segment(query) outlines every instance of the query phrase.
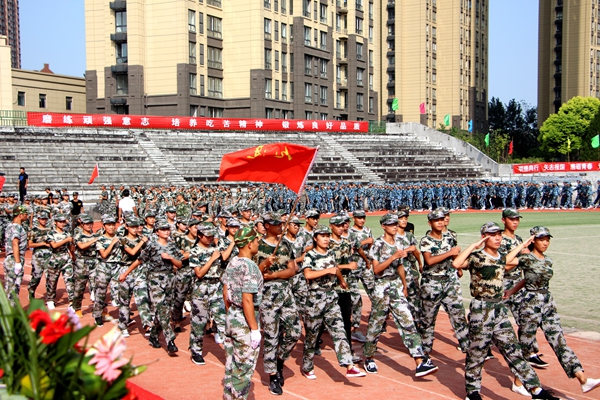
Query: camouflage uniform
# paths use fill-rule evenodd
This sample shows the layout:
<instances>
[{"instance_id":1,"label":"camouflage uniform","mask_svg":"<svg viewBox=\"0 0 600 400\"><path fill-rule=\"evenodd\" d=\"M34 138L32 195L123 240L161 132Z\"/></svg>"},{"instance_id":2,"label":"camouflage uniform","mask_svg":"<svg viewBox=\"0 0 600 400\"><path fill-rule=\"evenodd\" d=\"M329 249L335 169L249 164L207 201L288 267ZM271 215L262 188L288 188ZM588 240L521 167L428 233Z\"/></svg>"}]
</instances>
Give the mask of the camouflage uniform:
<instances>
[{"instance_id":1,"label":"camouflage uniform","mask_svg":"<svg viewBox=\"0 0 600 400\"><path fill-rule=\"evenodd\" d=\"M120 271L120 265L123 255L123 247L119 239L114 245L112 249L105 259L100 254L100 250L104 250L109 247L114 238L118 236L108 237L102 234L97 241L95 246L98 253L98 262L96 268L97 272L96 277L96 286L94 295L95 299L93 310L93 318L102 318L102 313L106 305L107 290L112 280L117 278ZM114 302L118 301L118 297L113 297L111 292L111 297Z\"/></svg>"},{"instance_id":2,"label":"camouflage uniform","mask_svg":"<svg viewBox=\"0 0 600 400\"><path fill-rule=\"evenodd\" d=\"M291 279L291 289L294 296L296 305L302 319L304 318L306 300L308 293L307 282L301 269L301 265L299 262L299 270ZM293 241L286 236L282 239L287 243L292 252L291 257L293 259L299 258L303 254L306 244L304 240L304 236L302 237L297 236L295 240Z\"/></svg>"},{"instance_id":3,"label":"camouflage uniform","mask_svg":"<svg viewBox=\"0 0 600 400\"><path fill-rule=\"evenodd\" d=\"M421 305L418 263L416 258L411 251L406 258L401 259L404 268L408 294L407 300L410 312L416 325L418 326L420 314L421 314ZM418 247L418 244L414 236L411 232L407 232L402 236L398 234L395 239L400 242L403 248L407 248L413 246Z\"/></svg>"},{"instance_id":4,"label":"camouflage uniform","mask_svg":"<svg viewBox=\"0 0 600 400\"><path fill-rule=\"evenodd\" d=\"M74 239L76 260L74 270L74 297L72 306L74 310L80 310L82 306L83 295L88 281L90 286L90 293L94 293L96 285L96 267L98 260L98 256L97 251L94 245L91 245L83 251L76 245L79 243L84 243L96 238L98 234L87 235L82 231L74 234Z\"/></svg>"},{"instance_id":5,"label":"camouflage uniform","mask_svg":"<svg viewBox=\"0 0 600 400\"><path fill-rule=\"evenodd\" d=\"M198 278L194 275L192 298L191 327L189 343L192 356L196 354L202 355L203 339L206 325L212 316L218 332L221 337L225 337L225 311L221 278L222 270L219 258L212 263L206 273L202 278ZM212 246L207 248L197 245L191 249L188 268L194 273L194 268L198 267L202 267L206 265L217 248Z\"/></svg>"},{"instance_id":6,"label":"camouflage uniform","mask_svg":"<svg viewBox=\"0 0 600 400\"><path fill-rule=\"evenodd\" d=\"M340 366L352 365L352 357L350 344L346 336L340 308L338 304L338 295L334 288L338 282L336 275L325 275L308 281L308 296L306 300L305 332L302 367L304 371L309 372L314 369L314 356L317 345L317 337L320 326L325 325L331 336ZM330 250L325 254L319 253L315 250L311 250L305 256L303 270L307 268L316 271L323 270L337 265L334 255Z\"/></svg>"},{"instance_id":7,"label":"camouflage uniform","mask_svg":"<svg viewBox=\"0 0 600 400\"><path fill-rule=\"evenodd\" d=\"M528 391L541 386L538 377L532 367L523 357L518 341L508 317L508 310L502 300L503 292L503 278L505 266L505 255L500 252L498 257L493 257L482 250L476 250L467 257L468 268L471 276L470 290L473 298L470 305L469 332L469 344L467 352L465 370L466 391L468 395L481 389L482 369L487 354L492 342L496 345L505 359L511 371L523 384Z\"/></svg>"},{"instance_id":8,"label":"camouflage uniform","mask_svg":"<svg viewBox=\"0 0 600 400\"><path fill-rule=\"evenodd\" d=\"M47 247L37 247L33 249L31 262L32 266L31 278L28 285L28 291L31 298L35 297L35 292L41 280L43 273L47 269L52 253L51 249L48 245ZM34 243L39 243L48 242L47 236L50 231L50 227L42 228L36 226L29 231L28 235L28 239Z\"/></svg>"},{"instance_id":9,"label":"camouflage uniform","mask_svg":"<svg viewBox=\"0 0 600 400\"><path fill-rule=\"evenodd\" d=\"M358 265L357 269L350 272L353 283L356 282L357 287L359 281L362 281L364 287L370 298L375 285L373 270L366 267L366 264L364 260L359 254L357 248L363 240L373 237L370 228L365 226L362 230L358 230L354 226L349 229L349 240L353 243L355 243L355 250L352 258ZM360 325L363 304L360 291L352 290L352 327L357 329ZM365 245L361 247L366 255L368 255L370 245Z\"/></svg>"},{"instance_id":10,"label":"camouflage uniform","mask_svg":"<svg viewBox=\"0 0 600 400\"><path fill-rule=\"evenodd\" d=\"M70 243L66 243L59 247L52 249L52 254L50 258L46 272L46 301L55 301L57 284L59 277L62 271L68 297L70 303L73 301L74 295L73 263L71 255L69 251ZM52 230L48 235L48 242L59 242L71 236L68 232L65 225L63 232Z\"/></svg>"},{"instance_id":11,"label":"camouflage uniform","mask_svg":"<svg viewBox=\"0 0 600 400\"><path fill-rule=\"evenodd\" d=\"M130 320L130 304L131 298L133 295L143 327L148 327L152 325L152 319L148 289L147 276L147 271L144 265L140 265L127 275L125 282L120 282L118 291L119 317L119 330L125 330ZM122 253L122 260L119 275L124 273L138 257L145 245L142 245L141 249L137 254L132 256L124 250ZM125 237L120 240L123 247L135 248L142 239L139 237L133 239Z\"/></svg>"},{"instance_id":12,"label":"camouflage uniform","mask_svg":"<svg viewBox=\"0 0 600 400\"><path fill-rule=\"evenodd\" d=\"M339 283L334 287L338 295L338 303L341 312L345 330L347 335L347 339L350 344L352 343L351 333L352 327L352 294L360 296L360 291L357 278L351 274L352 270L348 269L342 269L341 272L347 284L347 289L342 288ZM331 237L328 250L334 255L336 264L341 265L350 264L354 246L347 238L342 237L339 242Z\"/></svg>"},{"instance_id":13,"label":"camouflage uniform","mask_svg":"<svg viewBox=\"0 0 600 400\"><path fill-rule=\"evenodd\" d=\"M272 280L265 280L263 290L263 300L260 307L261 321L264 337L264 371L268 374L275 374L277 370L277 358L284 361L288 359L301 334L298 310L291 289L290 279L274 279ZM278 272L287 269L287 264L291 257L292 252L288 244L282 241L277 251L274 264L269 267L266 272ZM268 243L262 238L259 242L259 250L255 257L257 266L274 252L275 246Z\"/></svg>"},{"instance_id":14,"label":"camouflage uniform","mask_svg":"<svg viewBox=\"0 0 600 400\"><path fill-rule=\"evenodd\" d=\"M17 223L9 223L5 229L5 249L6 257L4 261L5 277L5 284L4 289L12 305L19 304L19 298L18 298L21 282L24 274L25 254L28 246L27 237L27 233L23 227ZM12 244L13 239L18 239L20 260L22 267L20 272L15 273L14 269L16 264Z\"/></svg>"},{"instance_id":15,"label":"camouflage uniform","mask_svg":"<svg viewBox=\"0 0 600 400\"><path fill-rule=\"evenodd\" d=\"M167 342L173 341L175 336L170 323L170 313L172 308L173 296L174 270L173 265L170 261L162 259L161 254L167 253L176 259L181 259L181 254L172 241L168 241L167 245L163 246L157 241L150 240L139 256L139 260L146 265L148 272L148 287L151 303L154 309L154 323L150 335L152 338L157 338L161 328Z\"/></svg>"},{"instance_id":16,"label":"camouflage uniform","mask_svg":"<svg viewBox=\"0 0 600 400\"><path fill-rule=\"evenodd\" d=\"M398 328L404 344L413 358L424 357L421 340L413 319L408 302L403 293L403 285L397 270L402 266L402 259L393 260L392 264L375 276L375 286L372 296L372 309L370 314L364 350L365 357L372 358L387 315L391 312ZM395 245L388 244L381 236L374 243L370 252L370 258L382 263L391 257L397 250L405 247L403 243L397 239Z\"/></svg>"},{"instance_id":17,"label":"camouflage uniform","mask_svg":"<svg viewBox=\"0 0 600 400\"><path fill-rule=\"evenodd\" d=\"M575 378L575 373L582 370L582 366L576 355L567 344L561 325L555 302L552 295L549 291L549 282L553 275L552 259L547 256L541 260L530 253L519 257L519 264L524 272L526 293L519 311L520 320L519 325L519 341L525 355L535 354L535 340L537 329L541 328L548 342L552 348L565 372L569 378Z\"/></svg>"},{"instance_id":18,"label":"camouflage uniform","mask_svg":"<svg viewBox=\"0 0 600 400\"><path fill-rule=\"evenodd\" d=\"M183 306L185 301L190 297L193 290L193 282L196 278L192 267L191 269L189 259L186 260L182 260L182 266L176 273L174 283L174 293L173 308L171 314L172 321L177 323L183 320ZM187 237L187 235L178 235L174 237L174 242L179 250L185 252L190 252L194 244L195 240Z\"/></svg>"},{"instance_id":19,"label":"camouflage uniform","mask_svg":"<svg viewBox=\"0 0 600 400\"><path fill-rule=\"evenodd\" d=\"M262 301L263 285L263 277L257 266L252 260L235 256L230 261L223 276L223 284L227 286L228 299L231 304L226 316L224 349L226 354L223 396L224 400L245 399L249 396L252 376L254 372L259 353L260 347L253 349L251 345L250 332L242 307L242 293L252 293L254 299L255 315L258 322L258 310Z\"/></svg>"},{"instance_id":20,"label":"camouflage uniform","mask_svg":"<svg viewBox=\"0 0 600 400\"><path fill-rule=\"evenodd\" d=\"M468 329L461 291L456 276L456 270L451 266L452 258L448 258L439 263L432 265L424 265L421 282L421 312L419 323L423 344L423 350L427 355L431 352L434 339L435 324L440 306L443 306L447 313L461 348L465 353L468 346ZM422 254L428 252L433 256L444 254L451 250L455 243L450 235L444 234L440 240L434 238L428 235L421 239L420 246Z\"/></svg>"}]
</instances>

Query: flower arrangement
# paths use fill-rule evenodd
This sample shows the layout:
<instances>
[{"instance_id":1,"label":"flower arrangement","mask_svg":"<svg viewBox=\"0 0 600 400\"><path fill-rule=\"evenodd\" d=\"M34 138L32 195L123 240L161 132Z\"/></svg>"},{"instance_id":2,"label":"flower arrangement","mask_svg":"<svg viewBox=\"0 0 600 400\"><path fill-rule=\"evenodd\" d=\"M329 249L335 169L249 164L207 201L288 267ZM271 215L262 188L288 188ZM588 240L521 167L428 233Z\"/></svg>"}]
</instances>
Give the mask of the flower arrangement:
<instances>
[{"instance_id":1,"label":"flower arrangement","mask_svg":"<svg viewBox=\"0 0 600 400\"><path fill-rule=\"evenodd\" d=\"M18 306L11 306L2 287L0 287L0 398L46 400L58 399L63 400L89 400L136 399L135 394L130 392L126 385L127 378L142 373L145 367L135 367L123 355L126 346L125 341L116 326L93 345L88 347L89 336L95 326L81 326L79 319L71 309L65 314L49 313L41 300L33 300L26 311Z\"/></svg>"}]
</instances>

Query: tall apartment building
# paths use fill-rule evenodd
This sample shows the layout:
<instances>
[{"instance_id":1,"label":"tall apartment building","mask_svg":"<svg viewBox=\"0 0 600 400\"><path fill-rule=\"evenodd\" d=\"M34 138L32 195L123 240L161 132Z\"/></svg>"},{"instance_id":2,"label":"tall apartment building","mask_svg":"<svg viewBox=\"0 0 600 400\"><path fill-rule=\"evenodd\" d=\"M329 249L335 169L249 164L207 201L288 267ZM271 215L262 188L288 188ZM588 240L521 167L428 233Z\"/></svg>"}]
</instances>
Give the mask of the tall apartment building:
<instances>
[{"instance_id":1,"label":"tall apartment building","mask_svg":"<svg viewBox=\"0 0 600 400\"><path fill-rule=\"evenodd\" d=\"M538 119L540 126L547 119L550 114L558 112L561 105L576 96L586 96L600 97L600 1L594 0L566 1L560 0L539 0L538 97Z\"/></svg>"},{"instance_id":2,"label":"tall apartment building","mask_svg":"<svg viewBox=\"0 0 600 400\"><path fill-rule=\"evenodd\" d=\"M379 66L377 50L374 0L137 0L85 0L86 33L86 108L88 113L120 113L158 115L183 115L240 118L271 118L379 120L377 87Z\"/></svg>"},{"instance_id":3,"label":"tall apartment building","mask_svg":"<svg viewBox=\"0 0 600 400\"><path fill-rule=\"evenodd\" d=\"M19 14L19 9L18 0L0 0L0 35L8 37L8 43L11 48L11 68L21 68L20 43Z\"/></svg>"},{"instance_id":4,"label":"tall apartment building","mask_svg":"<svg viewBox=\"0 0 600 400\"><path fill-rule=\"evenodd\" d=\"M487 132L488 44L488 0L422 0L416 1L382 0L381 11L381 56L382 73L380 83L380 108L386 121L418 122L437 129L443 123L446 115L451 115L450 126L467 130L472 120L473 131ZM393 109L394 99L397 99L398 110Z\"/></svg>"}]
</instances>

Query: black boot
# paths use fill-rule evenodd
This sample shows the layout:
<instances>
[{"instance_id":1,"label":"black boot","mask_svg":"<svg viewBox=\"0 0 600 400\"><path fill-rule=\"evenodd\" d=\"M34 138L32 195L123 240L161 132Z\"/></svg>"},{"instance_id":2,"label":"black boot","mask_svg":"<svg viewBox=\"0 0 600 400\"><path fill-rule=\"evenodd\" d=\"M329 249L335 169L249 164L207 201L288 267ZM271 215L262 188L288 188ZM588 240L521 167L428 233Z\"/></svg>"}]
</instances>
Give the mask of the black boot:
<instances>
[{"instance_id":1,"label":"black boot","mask_svg":"<svg viewBox=\"0 0 600 400\"><path fill-rule=\"evenodd\" d=\"M161 346L157 337L153 336L150 336L149 339L149 344L154 348L160 348Z\"/></svg>"},{"instance_id":2,"label":"black boot","mask_svg":"<svg viewBox=\"0 0 600 400\"><path fill-rule=\"evenodd\" d=\"M178 349L174 342L175 341L169 341L167 344L167 349L168 353L174 353L178 352Z\"/></svg>"},{"instance_id":3,"label":"black boot","mask_svg":"<svg viewBox=\"0 0 600 400\"><path fill-rule=\"evenodd\" d=\"M277 361L277 377L282 388L284 385L284 378L283 374L284 360L282 360L278 358Z\"/></svg>"}]
</instances>

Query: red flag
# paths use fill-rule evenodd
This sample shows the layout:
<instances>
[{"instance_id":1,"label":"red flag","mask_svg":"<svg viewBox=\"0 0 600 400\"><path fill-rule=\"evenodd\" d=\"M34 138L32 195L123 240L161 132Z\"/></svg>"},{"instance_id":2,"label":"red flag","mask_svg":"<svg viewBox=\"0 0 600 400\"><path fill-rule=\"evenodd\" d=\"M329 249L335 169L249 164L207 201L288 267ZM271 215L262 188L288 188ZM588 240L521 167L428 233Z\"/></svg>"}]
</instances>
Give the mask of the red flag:
<instances>
[{"instance_id":1,"label":"red flag","mask_svg":"<svg viewBox=\"0 0 600 400\"><path fill-rule=\"evenodd\" d=\"M244 181L278 183L283 184L293 191L299 194L303 187L316 156L318 148L311 148L289 143L271 143L226 154L222 158L218 181Z\"/></svg>"},{"instance_id":2,"label":"red flag","mask_svg":"<svg viewBox=\"0 0 600 400\"><path fill-rule=\"evenodd\" d=\"M89 181L88 184L92 184L94 181L99 175L99 171L98 164L96 164L94 168Z\"/></svg>"},{"instance_id":3,"label":"red flag","mask_svg":"<svg viewBox=\"0 0 600 400\"><path fill-rule=\"evenodd\" d=\"M511 155L513 154L513 141L512 139L509 145L509 147L508 154Z\"/></svg>"},{"instance_id":4,"label":"red flag","mask_svg":"<svg viewBox=\"0 0 600 400\"><path fill-rule=\"evenodd\" d=\"M426 106L425 102L424 102L420 104L420 114L425 114L426 112Z\"/></svg>"},{"instance_id":5,"label":"red flag","mask_svg":"<svg viewBox=\"0 0 600 400\"><path fill-rule=\"evenodd\" d=\"M7 179L3 176L0 176L0 192L2 191L4 184L6 180Z\"/></svg>"}]
</instances>

